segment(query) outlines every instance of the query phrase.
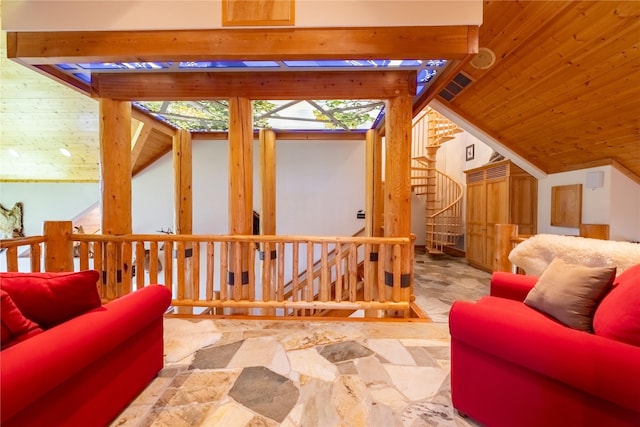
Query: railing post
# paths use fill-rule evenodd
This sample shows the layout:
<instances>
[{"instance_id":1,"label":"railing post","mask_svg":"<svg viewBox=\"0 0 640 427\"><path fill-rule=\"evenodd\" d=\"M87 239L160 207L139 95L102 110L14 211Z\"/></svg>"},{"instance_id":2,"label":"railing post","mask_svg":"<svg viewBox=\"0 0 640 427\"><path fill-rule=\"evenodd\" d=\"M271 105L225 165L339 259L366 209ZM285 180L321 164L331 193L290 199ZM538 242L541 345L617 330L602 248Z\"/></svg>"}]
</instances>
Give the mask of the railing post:
<instances>
[{"instance_id":1,"label":"railing post","mask_svg":"<svg viewBox=\"0 0 640 427\"><path fill-rule=\"evenodd\" d=\"M45 272L74 271L73 260L73 243L71 238L72 232L72 221L45 221L43 227L43 234L45 238L45 248L44 252L45 266Z\"/></svg>"},{"instance_id":2,"label":"railing post","mask_svg":"<svg viewBox=\"0 0 640 427\"><path fill-rule=\"evenodd\" d=\"M495 247L493 271L499 271L512 272L512 265L508 258L513 246L512 239L518 236L518 224L495 224Z\"/></svg>"}]
</instances>

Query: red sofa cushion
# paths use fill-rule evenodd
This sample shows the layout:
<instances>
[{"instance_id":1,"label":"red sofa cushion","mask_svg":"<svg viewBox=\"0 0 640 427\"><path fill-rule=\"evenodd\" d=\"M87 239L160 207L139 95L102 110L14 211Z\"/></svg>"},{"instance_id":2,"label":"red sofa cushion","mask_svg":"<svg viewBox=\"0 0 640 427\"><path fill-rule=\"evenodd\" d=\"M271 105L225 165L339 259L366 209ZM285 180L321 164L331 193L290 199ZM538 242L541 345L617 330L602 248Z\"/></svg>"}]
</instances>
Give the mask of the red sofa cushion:
<instances>
[{"instance_id":1,"label":"red sofa cushion","mask_svg":"<svg viewBox=\"0 0 640 427\"><path fill-rule=\"evenodd\" d=\"M595 313L593 323L595 334L601 336L623 342L640 347L640 264L639 264L625 270L615 281L613 290L602 300Z\"/></svg>"},{"instance_id":2,"label":"red sofa cushion","mask_svg":"<svg viewBox=\"0 0 640 427\"><path fill-rule=\"evenodd\" d=\"M17 272L5 273L0 273L0 289L7 292L25 317L37 323L40 327L47 329L102 305L97 287L98 273L95 269L78 272L42 273L21 273Z\"/></svg>"},{"instance_id":3,"label":"red sofa cushion","mask_svg":"<svg viewBox=\"0 0 640 427\"><path fill-rule=\"evenodd\" d=\"M25 317L15 304L7 292L0 290L0 310L1 338L0 336L1 348L4 349L44 331L38 325Z\"/></svg>"}]
</instances>

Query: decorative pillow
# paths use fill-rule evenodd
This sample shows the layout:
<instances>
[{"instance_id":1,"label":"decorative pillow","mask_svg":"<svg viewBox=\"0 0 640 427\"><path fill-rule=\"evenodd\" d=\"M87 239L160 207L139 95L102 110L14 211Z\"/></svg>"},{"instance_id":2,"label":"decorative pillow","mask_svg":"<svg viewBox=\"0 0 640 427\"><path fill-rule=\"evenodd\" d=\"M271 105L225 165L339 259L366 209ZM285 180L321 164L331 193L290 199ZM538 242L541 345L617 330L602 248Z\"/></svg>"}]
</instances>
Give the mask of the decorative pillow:
<instances>
[{"instance_id":1,"label":"decorative pillow","mask_svg":"<svg viewBox=\"0 0 640 427\"><path fill-rule=\"evenodd\" d=\"M593 323L595 334L601 336L620 341L640 347L640 263L624 271L615 282L613 290L602 300L595 313Z\"/></svg>"},{"instance_id":2,"label":"decorative pillow","mask_svg":"<svg viewBox=\"0 0 640 427\"><path fill-rule=\"evenodd\" d=\"M97 287L99 273L93 269L79 272L45 273L0 273L0 288L8 293L24 316L46 329L61 323L83 313L100 306L101 302Z\"/></svg>"},{"instance_id":3,"label":"decorative pillow","mask_svg":"<svg viewBox=\"0 0 640 427\"><path fill-rule=\"evenodd\" d=\"M25 317L16 306L8 293L0 289L0 310L1 348L3 349L44 331L35 323Z\"/></svg>"},{"instance_id":4,"label":"decorative pillow","mask_svg":"<svg viewBox=\"0 0 640 427\"><path fill-rule=\"evenodd\" d=\"M524 302L525 304L551 316L567 326L584 331L592 331L593 315L600 301L610 289L615 278L616 267L589 267L567 263L556 257L543 273L536 284L528 294Z\"/></svg>"}]
</instances>

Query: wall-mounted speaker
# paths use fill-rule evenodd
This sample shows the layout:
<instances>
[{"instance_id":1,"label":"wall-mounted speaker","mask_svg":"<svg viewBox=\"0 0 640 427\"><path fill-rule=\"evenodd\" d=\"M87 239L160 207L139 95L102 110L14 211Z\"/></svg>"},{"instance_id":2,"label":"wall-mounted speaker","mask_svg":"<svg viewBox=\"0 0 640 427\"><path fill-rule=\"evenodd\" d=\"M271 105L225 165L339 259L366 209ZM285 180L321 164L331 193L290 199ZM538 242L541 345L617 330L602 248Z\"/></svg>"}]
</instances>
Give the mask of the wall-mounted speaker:
<instances>
[{"instance_id":1,"label":"wall-mounted speaker","mask_svg":"<svg viewBox=\"0 0 640 427\"><path fill-rule=\"evenodd\" d=\"M602 171L595 171L591 172L588 172L586 178L586 187L592 189L599 188L603 186L604 182L604 172Z\"/></svg>"}]
</instances>

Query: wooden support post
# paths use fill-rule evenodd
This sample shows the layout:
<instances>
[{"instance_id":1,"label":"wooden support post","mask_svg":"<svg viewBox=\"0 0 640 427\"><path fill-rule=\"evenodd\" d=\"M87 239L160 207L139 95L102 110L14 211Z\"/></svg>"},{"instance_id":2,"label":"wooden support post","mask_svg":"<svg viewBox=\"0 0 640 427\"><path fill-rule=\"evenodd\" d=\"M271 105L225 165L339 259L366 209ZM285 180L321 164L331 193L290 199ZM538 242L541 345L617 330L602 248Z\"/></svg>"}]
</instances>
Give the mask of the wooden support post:
<instances>
[{"instance_id":1,"label":"wooden support post","mask_svg":"<svg viewBox=\"0 0 640 427\"><path fill-rule=\"evenodd\" d=\"M131 203L132 199L131 182L131 102L102 98L100 102L100 163L101 185L101 226L102 234L109 235L123 235L132 233ZM113 262L115 274L111 278L108 274L105 281L107 288L105 294L109 297L119 295L120 291L118 283L122 277L123 271L131 271L131 266L124 266L122 260L121 247L114 251L115 257Z\"/></svg>"},{"instance_id":2,"label":"wooden support post","mask_svg":"<svg viewBox=\"0 0 640 427\"><path fill-rule=\"evenodd\" d=\"M276 155L275 148L276 136L274 131L269 129L261 129L259 133L260 151L261 204L260 225L260 234L265 235L276 235ZM277 253L276 249L276 245L263 245L261 257L264 261L263 266L265 270L262 276L262 284L263 300L271 300L275 299L276 269L273 260L282 255ZM264 315L275 315L275 310L271 309L263 309Z\"/></svg>"},{"instance_id":3,"label":"wooden support post","mask_svg":"<svg viewBox=\"0 0 640 427\"><path fill-rule=\"evenodd\" d=\"M251 99L236 97L229 99L229 233L235 235L251 235L253 222L253 205L252 201L253 189L253 124ZM229 267L228 282L230 286L229 295L243 299L248 299L250 294L249 287L255 285L248 282L249 276L249 268L255 268L249 264L249 251L254 249L251 244L236 242L229 245ZM236 250L236 245L242 245L241 250Z\"/></svg>"},{"instance_id":4,"label":"wooden support post","mask_svg":"<svg viewBox=\"0 0 640 427\"><path fill-rule=\"evenodd\" d=\"M493 270L496 271L513 272L513 267L508 257L513 247L513 239L517 237L518 233L518 224L495 224L495 248Z\"/></svg>"},{"instance_id":5,"label":"wooden support post","mask_svg":"<svg viewBox=\"0 0 640 427\"><path fill-rule=\"evenodd\" d=\"M276 136L274 131L269 129L261 129L259 134L260 142L260 167L261 183L261 200L262 204L261 211L261 234L266 235L276 235L276 153L275 148Z\"/></svg>"},{"instance_id":6,"label":"wooden support post","mask_svg":"<svg viewBox=\"0 0 640 427\"><path fill-rule=\"evenodd\" d=\"M192 208L193 204L192 195L192 141L190 132L185 130L179 130L173 138L174 193L175 211L175 224L176 234L192 234ZM177 295L178 299L199 299L199 289L194 289L193 264L193 246L192 242L186 242L183 248L175 248L185 252L177 255L176 260L184 260L183 265L177 265L180 269L184 268L184 276L178 275L178 287ZM181 314L193 314L193 307L177 307L177 312ZM165 246L165 251L173 249ZM196 285L199 280L195 280Z\"/></svg>"},{"instance_id":7,"label":"wooden support post","mask_svg":"<svg viewBox=\"0 0 640 427\"><path fill-rule=\"evenodd\" d=\"M366 195L365 210L365 235L368 237L378 237L382 236L383 230L383 213L384 199L382 181L382 141L379 131L371 129L366 133L366 172L365 191ZM378 281L378 273L377 262L371 260L378 259L378 245L373 245L368 256L372 262L368 263L368 271L365 273L368 280L366 286L370 287L371 297L374 301L379 299L377 285ZM383 313L379 310L365 310L365 317L381 317Z\"/></svg>"},{"instance_id":8,"label":"wooden support post","mask_svg":"<svg viewBox=\"0 0 640 427\"><path fill-rule=\"evenodd\" d=\"M385 130L386 140L384 206L384 236L389 237L409 237L411 233L411 189L410 170L412 123L412 98L408 95L400 95L386 101L386 126ZM410 251L408 246L404 246L401 251L389 251L385 260L385 278L387 299L395 302L404 301L409 301L411 296L412 270L410 263ZM408 316L408 313L387 313L391 315ZM400 288L393 282L400 279ZM400 271L394 271L399 261ZM397 260L398 255L401 259Z\"/></svg>"},{"instance_id":9,"label":"wooden support post","mask_svg":"<svg viewBox=\"0 0 640 427\"><path fill-rule=\"evenodd\" d=\"M43 227L43 234L46 239L45 243L44 258L46 272L66 272L74 270L73 259L73 243L71 237L73 232L71 221L45 221Z\"/></svg>"}]
</instances>

